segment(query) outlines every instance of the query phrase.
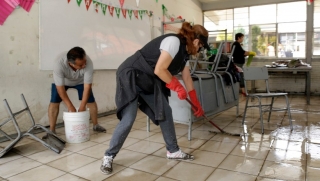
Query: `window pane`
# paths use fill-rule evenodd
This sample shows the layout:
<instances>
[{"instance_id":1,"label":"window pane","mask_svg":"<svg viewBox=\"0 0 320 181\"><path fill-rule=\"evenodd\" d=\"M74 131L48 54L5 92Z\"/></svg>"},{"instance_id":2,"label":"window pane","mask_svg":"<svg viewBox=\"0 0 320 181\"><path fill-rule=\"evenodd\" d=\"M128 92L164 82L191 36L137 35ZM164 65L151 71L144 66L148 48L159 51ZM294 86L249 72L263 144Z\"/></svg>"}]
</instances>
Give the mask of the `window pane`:
<instances>
[{"instance_id":1,"label":"window pane","mask_svg":"<svg viewBox=\"0 0 320 181\"><path fill-rule=\"evenodd\" d=\"M244 7L246 8L235 8L234 11L234 26L248 26L249 24L249 11L248 7Z\"/></svg>"},{"instance_id":2,"label":"window pane","mask_svg":"<svg viewBox=\"0 0 320 181\"><path fill-rule=\"evenodd\" d=\"M320 27L320 2L319 0L315 0L317 1L314 1L314 27Z\"/></svg>"},{"instance_id":3,"label":"window pane","mask_svg":"<svg viewBox=\"0 0 320 181\"><path fill-rule=\"evenodd\" d=\"M244 39L242 43L243 45L242 44L243 49L248 51L249 49L248 50L249 44L248 45L249 39L249 27L247 26L243 27L234 27L234 32L233 41L235 41L235 35L236 33L240 33L244 34Z\"/></svg>"},{"instance_id":4,"label":"window pane","mask_svg":"<svg viewBox=\"0 0 320 181\"><path fill-rule=\"evenodd\" d=\"M281 32L305 32L306 30L306 22L296 22L294 23L279 23L278 26L278 30L279 34Z\"/></svg>"},{"instance_id":5,"label":"window pane","mask_svg":"<svg viewBox=\"0 0 320 181\"><path fill-rule=\"evenodd\" d=\"M251 26L251 32L249 37L251 42L251 50L256 52L257 54L257 56L264 56L275 57L276 55L275 47L276 45L276 25L274 24L270 24L268 25L255 25Z\"/></svg>"},{"instance_id":6,"label":"window pane","mask_svg":"<svg viewBox=\"0 0 320 181\"><path fill-rule=\"evenodd\" d=\"M304 22L299 22L295 23L279 23L278 26L278 36L279 40L278 49L278 56L281 57L305 57L306 36L305 33L306 27L306 23Z\"/></svg>"},{"instance_id":7,"label":"window pane","mask_svg":"<svg viewBox=\"0 0 320 181\"><path fill-rule=\"evenodd\" d=\"M316 28L315 30L314 28L314 36L313 51L313 55L320 55L320 28Z\"/></svg>"},{"instance_id":8,"label":"window pane","mask_svg":"<svg viewBox=\"0 0 320 181\"><path fill-rule=\"evenodd\" d=\"M306 21L306 1L301 1L303 2L294 2L288 3L278 4L277 10L277 22L293 22L302 21Z\"/></svg>"},{"instance_id":9,"label":"window pane","mask_svg":"<svg viewBox=\"0 0 320 181\"><path fill-rule=\"evenodd\" d=\"M250 24L261 24L276 23L276 4L272 4L274 5L255 6L250 7Z\"/></svg>"},{"instance_id":10,"label":"window pane","mask_svg":"<svg viewBox=\"0 0 320 181\"><path fill-rule=\"evenodd\" d=\"M229 9L225 10L213 11L208 11L203 14L208 18L208 21L211 21L211 26L210 23L206 22L205 27L210 26L210 29L208 28L210 30L222 30L227 29L229 33L232 32L233 32L233 9Z\"/></svg>"}]
</instances>

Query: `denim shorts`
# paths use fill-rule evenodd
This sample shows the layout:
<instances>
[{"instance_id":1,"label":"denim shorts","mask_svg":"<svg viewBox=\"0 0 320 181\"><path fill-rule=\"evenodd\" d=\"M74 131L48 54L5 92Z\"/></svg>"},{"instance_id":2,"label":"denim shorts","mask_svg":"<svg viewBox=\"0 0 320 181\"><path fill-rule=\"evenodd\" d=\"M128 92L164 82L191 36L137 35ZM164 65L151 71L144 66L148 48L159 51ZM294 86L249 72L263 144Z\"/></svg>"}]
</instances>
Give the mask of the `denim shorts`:
<instances>
[{"instance_id":1,"label":"denim shorts","mask_svg":"<svg viewBox=\"0 0 320 181\"><path fill-rule=\"evenodd\" d=\"M52 83L51 95L51 99L50 102L53 103L60 103L62 100L59 95L56 87L54 83ZM77 89L78 93L79 100L83 100L82 99L84 88L84 84L78 84L80 85L70 86L65 86L65 88L66 92L69 88ZM90 94L88 99L88 103L92 103L95 102L95 99L93 95L92 90L90 90Z\"/></svg>"}]
</instances>

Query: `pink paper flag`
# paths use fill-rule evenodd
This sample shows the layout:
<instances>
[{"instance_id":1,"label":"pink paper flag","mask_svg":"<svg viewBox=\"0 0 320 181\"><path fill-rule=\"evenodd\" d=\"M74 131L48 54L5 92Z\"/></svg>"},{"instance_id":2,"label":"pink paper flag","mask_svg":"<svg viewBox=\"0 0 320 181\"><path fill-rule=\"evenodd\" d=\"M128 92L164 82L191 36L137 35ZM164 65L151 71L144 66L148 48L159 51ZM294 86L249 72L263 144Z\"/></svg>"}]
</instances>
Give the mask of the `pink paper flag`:
<instances>
[{"instance_id":1,"label":"pink paper flag","mask_svg":"<svg viewBox=\"0 0 320 181\"><path fill-rule=\"evenodd\" d=\"M5 1L0 1L0 25L4 25L3 24L7 18L13 11L15 8L10 5Z\"/></svg>"},{"instance_id":2,"label":"pink paper flag","mask_svg":"<svg viewBox=\"0 0 320 181\"><path fill-rule=\"evenodd\" d=\"M36 0L20 0L20 6L28 12L29 12L35 1Z\"/></svg>"},{"instance_id":3,"label":"pink paper flag","mask_svg":"<svg viewBox=\"0 0 320 181\"><path fill-rule=\"evenodd\" d=\"M133 10L134 16L138 19L139 19L138 16L138 10Z\"/></svg>"},{"instance_id":4,"label":"pink paper flag","mask_svg":"<svg viewBox=\"0 0 320 181\"><path fill-rule=\"evenodd\" d=\"M118 0L120 1L120 5L122 9L123 8L124 2L126 0Z\"/></svg>"},{"instance_id":5,"label":"pink paper flag","mask_svg":"<svg viewBox=\"0 0 320 181\"><path fill-rule=\"evenodd\" d=\"M85 3L87 11L88 11L89 8L92 2L92 0L85 0Z\"/></svg>"},{"instance_id":6,"label":"pink paper flag","mask_svg":"<svg viewBox=\"0 0 320 181\"><path fill-rule=\"evenodd\" d=\"M14 8L19 5L20 1L21 0L3 0L6 2L12 7L14 7Z\"/></svg>"},{"instance_id":7,"label":"pink paper flag","mask_svg":"<svg viewBox=\"0 0 320 181\"><path fill-rule=\"evenodd\" d=\"M124 18L126 19L126 15L127 11L126 9L121 9L122 13Z\"/></svg>"},{"instance_id":8,"label":"pink paper flag","mask_svg":"<svg viewBox=\"0 0 320 181\"><path fill-rule=\"evenodd\" d=\"M108 8L110 14L113 18L114 7L109 5Z\"/></svg>"}]
</instances>

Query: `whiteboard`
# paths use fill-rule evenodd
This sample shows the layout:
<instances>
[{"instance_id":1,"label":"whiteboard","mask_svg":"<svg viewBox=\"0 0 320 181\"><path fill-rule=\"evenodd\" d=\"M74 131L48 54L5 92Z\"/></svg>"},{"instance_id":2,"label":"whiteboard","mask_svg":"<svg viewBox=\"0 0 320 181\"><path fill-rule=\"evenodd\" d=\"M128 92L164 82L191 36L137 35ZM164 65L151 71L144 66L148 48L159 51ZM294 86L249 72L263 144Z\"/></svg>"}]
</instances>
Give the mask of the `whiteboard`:
<instances>
[{"instance_id":1,"label":"whiteboard","mask_svg":"<svg viewBox=\"0 0 320 181\"><path fill-rule=\"evenodd\" d=\"M141 18L137 19L132 15L131 21L128 14L125 20L121 12L118 19L115 10L112 18L107 8L105 15L102 12L101 7L98 8L98 14L95 10L95 4L91 3L90 7L87 11L84 0L80 6L73 0L69 3L65 0L43 0L38 3L40 3L40 31L39 64L41 70L53 70L53 63L62 52L67 51L76 46L82 47L93 61L94 69L117 69L123 61L151 40L150 23L149 17L145 15ZM100 3L108 4L108 0L105 1L101 0ZM135 9L135 7L127 9Z\"/></svg>"}]
</instances>

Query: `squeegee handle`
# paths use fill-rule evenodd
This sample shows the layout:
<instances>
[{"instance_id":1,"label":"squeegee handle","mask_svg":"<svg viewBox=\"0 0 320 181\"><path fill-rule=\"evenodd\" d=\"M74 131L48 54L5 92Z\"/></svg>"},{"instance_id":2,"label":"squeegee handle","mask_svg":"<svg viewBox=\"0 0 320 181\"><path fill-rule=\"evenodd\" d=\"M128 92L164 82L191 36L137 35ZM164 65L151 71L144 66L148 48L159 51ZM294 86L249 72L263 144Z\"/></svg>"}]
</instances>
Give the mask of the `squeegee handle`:
<instances>
[{"instance_id":1,"label":"squeegee handle","mask_svg":"<svg viewBox=\"0 0 320 181\"><path fill-rule=\"evenodd\" d=\"M224 131L218 126L210 120L209 119L207 116L205 116L204 112L201 116L205 118L206 122L207 121L219 130L219 131L224 132L226 131ZM186 100L195 110L196 108L196 107L187 97Z\"/></svg>"}]
</instances>

